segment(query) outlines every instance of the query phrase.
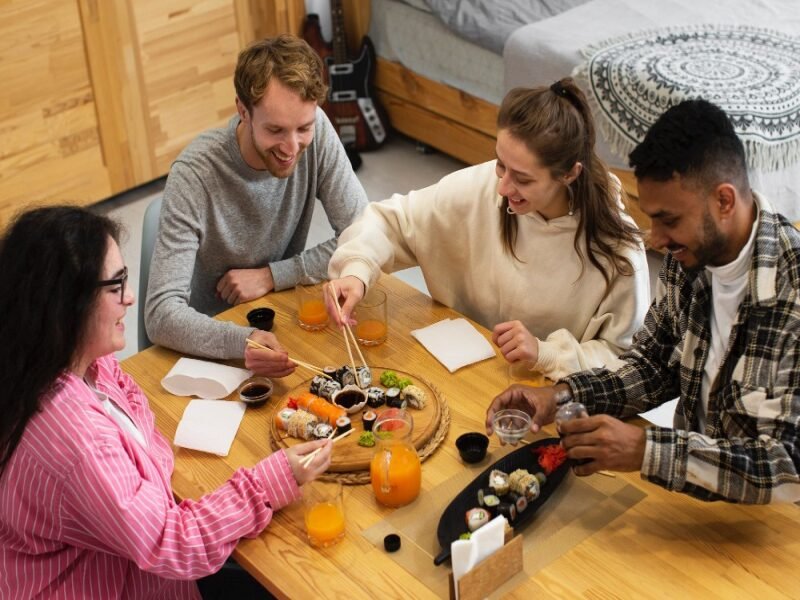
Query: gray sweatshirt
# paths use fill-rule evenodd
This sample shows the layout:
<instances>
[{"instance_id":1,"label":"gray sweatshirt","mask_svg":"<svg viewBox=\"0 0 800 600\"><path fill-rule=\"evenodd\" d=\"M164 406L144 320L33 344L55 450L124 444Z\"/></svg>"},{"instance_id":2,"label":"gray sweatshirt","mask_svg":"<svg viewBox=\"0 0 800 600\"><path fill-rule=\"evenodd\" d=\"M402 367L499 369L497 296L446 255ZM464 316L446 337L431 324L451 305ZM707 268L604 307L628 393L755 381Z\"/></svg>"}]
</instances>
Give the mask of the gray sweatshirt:
<instances>
[{"instance_id":1,"label":"gray sweatshirt","mask_svg":"<svg viewBox=\"0 0 800 600\"><path fill-rule=\"evenodd\" d=\"M367 203L366 193L354 174L336 133L322 110L318 108L313 139L290 177L281 179L247 165L241 155L236 136L239 115L232 118L227 127L207 131L194 140L179 156L171 168L164 192L158 233L151 264L145 312L147 334L153 342L179 351L210 358L239 358L243 356L246 338L254 329L214 320L212 316L230 307L216 295L216 284L229 269L271 267L276 292L303 283L316 283L326 278L327 265L336 245L335 238L304 251L316 199L320 199L337 237L361 212Z\"/></svg>"}]
</instances>

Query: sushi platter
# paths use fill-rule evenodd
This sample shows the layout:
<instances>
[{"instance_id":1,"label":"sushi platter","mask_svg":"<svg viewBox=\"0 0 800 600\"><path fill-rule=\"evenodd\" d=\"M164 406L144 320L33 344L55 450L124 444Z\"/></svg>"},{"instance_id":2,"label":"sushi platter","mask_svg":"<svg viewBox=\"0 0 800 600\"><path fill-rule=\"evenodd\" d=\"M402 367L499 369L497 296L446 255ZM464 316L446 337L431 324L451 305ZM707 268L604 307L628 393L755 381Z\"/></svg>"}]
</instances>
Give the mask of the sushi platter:
<instances>
[{"instance_id":1,"label":"sushi platter","mask_svg":"<svg viewBox=\"0 0 800 600\"><path fill-rule=\"evenodd\" d=\"M569 469L569 461L563 459L548 463L550 451L560 449L559 438L546 438L526 445L510 453L487 468L468 485L445 509L438 524L437 535L441 550L434 560L434 564L439 565L449 558L451 542L464 537L487 522L495 514L503 514L515 531L519 531L532 520L533 515L548 499L564 478Z\"/></svg>"},{"instance_id":2,"label":"sushi platter","mask_svg":"<svg viewBox=\"0 0 800 600\"><path fill-rule=\"evenodd\" d=\"M423 460L428 455L419 452L436 440L442 440L449 424L449 411L440 392L420 377L394 369L371 367L368 378L359 374L349 374L342 369L332 369L330 378L317 377L309 378L291 390L272 405L269 417L271 443L274 449L286 448L310 439L328 436L330 431L352 428L354 432L334 445L329 473L342 474L360 472L363 480L348 481L352 483L367 483L369 479L369 467L376 450L374 444L365 446L362 434L369 429L377 414L386 407L404 407L414 420L412 442ZM313 423L296 423L303 409L313 410L317 417ZM381 378L386 383L400 382L404 389L382 385ZM357 393L352 400L348 393L362 386L361 400Z\"/></svg>"}]
</instances>

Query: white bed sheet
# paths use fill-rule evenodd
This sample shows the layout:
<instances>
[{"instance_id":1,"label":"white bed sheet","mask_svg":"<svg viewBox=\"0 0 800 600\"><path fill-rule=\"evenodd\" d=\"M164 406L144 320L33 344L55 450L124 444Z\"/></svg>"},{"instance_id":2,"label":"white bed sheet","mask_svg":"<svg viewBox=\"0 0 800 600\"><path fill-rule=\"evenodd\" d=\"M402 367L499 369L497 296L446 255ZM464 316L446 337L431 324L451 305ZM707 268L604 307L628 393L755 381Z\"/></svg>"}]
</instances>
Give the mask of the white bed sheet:
<instances>
[{"instance_id":1,"label":"white bed sheet","mask_svg":"<svg viewBox=\"0 0 800 600\"><path fill-rule=\"evenodd\" d=\"M435 15L395 0L372 0L370 35L379 57L399 62L412 71L437 82L444 83L494 104L499 104L503 96L503 60L501 56L459 37L444 26Z\"/></svg>"},{"instance_id":2,"label":"white bed sheet","mask_svg":"<svg viewBox=\"0 0 800 600\"><path fill-rule=\"evenodd\" d=\"M524 26L511 35L504 49L504 80L505 90L518 86L544 85L571 74L574 68L585 60L580 51L586 46L636 31L678 25L707 23L728 24L742 23L770 28L796 36L800 30L800 4L795 0L594 0L542 22ZM792 220L800 220L800 164L776 171L751 171L751 183L756 190L766 195L777 210ZM614 155L600 134L597 145L598 154L612 166L628 168L627 159Z\"/></svg>"}]
</instances>

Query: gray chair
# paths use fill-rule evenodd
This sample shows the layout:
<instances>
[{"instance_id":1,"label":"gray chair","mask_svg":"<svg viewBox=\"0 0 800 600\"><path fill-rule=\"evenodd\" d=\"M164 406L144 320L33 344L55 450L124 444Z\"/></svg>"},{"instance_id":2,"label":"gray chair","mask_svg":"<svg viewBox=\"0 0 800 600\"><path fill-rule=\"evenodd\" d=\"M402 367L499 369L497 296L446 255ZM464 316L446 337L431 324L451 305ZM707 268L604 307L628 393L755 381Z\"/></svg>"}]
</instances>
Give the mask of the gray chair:
<instances>
[{"instance_id":1,"label":"gray chair","mask_svg":"<svg viewBox=\"0 0 800 600\"><path fill-rule=\"evenodd\" d=\"M162 203L162 196L160 195L148 205L143 218L140 269L138 308L138 350L142 351L152 345L145 328L144 313L148 284L151 259L158 230L160 211Z\"/></svg>"}]
</instances>

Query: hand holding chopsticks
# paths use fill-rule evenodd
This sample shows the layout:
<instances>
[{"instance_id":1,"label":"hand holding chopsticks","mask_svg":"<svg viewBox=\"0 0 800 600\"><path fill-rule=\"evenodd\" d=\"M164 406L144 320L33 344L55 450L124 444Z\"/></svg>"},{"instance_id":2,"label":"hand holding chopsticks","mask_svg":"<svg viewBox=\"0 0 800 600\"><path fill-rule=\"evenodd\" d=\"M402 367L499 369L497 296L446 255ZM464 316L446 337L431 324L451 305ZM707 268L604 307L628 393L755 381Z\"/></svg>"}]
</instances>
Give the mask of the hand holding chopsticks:
<instances>
[{"instance_id":1,"label":"hand holding chopsticks","mask_svg":"<svg viewBox=\"0 0 800 600\"><path fill-rule=\"evenodd\" d=\"M324 370L310 363L288 356L289 360L300 366L317 373L332 380L331 376L324 372ZM265 350L273 350L249 338L246 341L248 346Z\"/></svg>"},{"instance_id":2,"label":"hand holding chopsticks","mask_svg":"<svg viewBox=\"0 0 800 600\"><path fill-rule=\"evenodd\" d=\"M323 449L320 447L315 450L304 457L300 460L300 464L306 469L314 459L317 454ZM332 443L334 443L338 440L350 434L355 430L350 429L349 430L332 439ZM331 439L335 432L335 429L328 437L327 439Z\"/></svg>"},{"instance_id":3,"label":"hand holding chopsticks","mask_svg":"<svg viewBox=\"0 0 800 600\"><path fill-rule=\"evenodd\" d=\"M338 292L331 281L324 289L331 294L334 304L338 312L339 318L343 325L343 334L346 346L356 381L361 384L359 372L356 366L350 346L350 342L348 338L348 333L352 340L361 361L364 367L369 367L358 345L357 340L350 327L348 322L344 319L342 309L339 301Z\"/></svg>"}]
</instances>

